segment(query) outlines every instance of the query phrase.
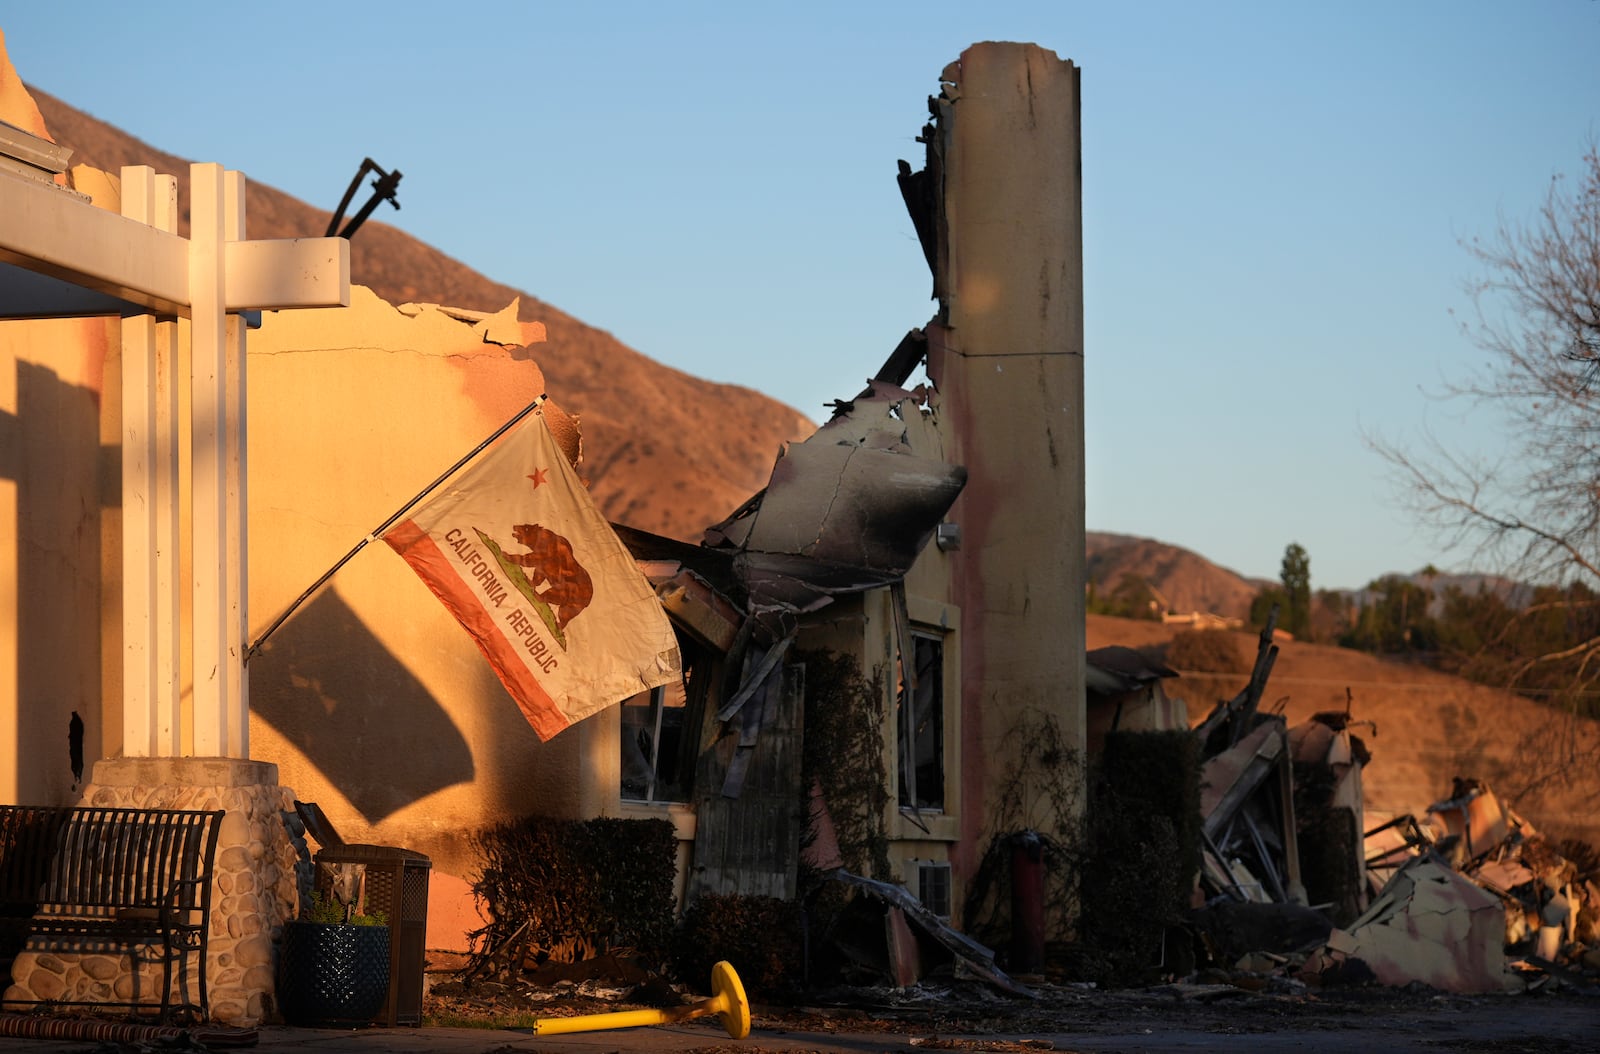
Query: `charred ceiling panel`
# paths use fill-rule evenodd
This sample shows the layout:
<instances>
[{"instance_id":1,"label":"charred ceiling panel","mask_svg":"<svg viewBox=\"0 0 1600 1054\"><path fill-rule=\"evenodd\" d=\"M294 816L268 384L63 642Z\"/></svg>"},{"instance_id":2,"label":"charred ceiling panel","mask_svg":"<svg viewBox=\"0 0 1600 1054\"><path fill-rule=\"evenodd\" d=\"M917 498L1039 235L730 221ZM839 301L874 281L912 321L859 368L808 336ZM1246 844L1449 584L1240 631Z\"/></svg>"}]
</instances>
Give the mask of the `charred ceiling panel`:
<instances>
[{"instance_id":1,"label":"charred ceiling panel","mask_svg":"<svg viewBox=\"0 0 1600 1054\"><path fill-rule=\"evenodd\" d=\"M707 530L707 545L740 550L734 564L750 592L753 605L805 611L825 605L833 595L871 588L899 579L908 570L965 484L965 468L913 452L907 435L906 415L926 413L926 392L912 392L875 380L861 397L840 405L835 417L804 442L790 446L775 464L768 487L724 522Z\"/></svg>"}]
</instances>

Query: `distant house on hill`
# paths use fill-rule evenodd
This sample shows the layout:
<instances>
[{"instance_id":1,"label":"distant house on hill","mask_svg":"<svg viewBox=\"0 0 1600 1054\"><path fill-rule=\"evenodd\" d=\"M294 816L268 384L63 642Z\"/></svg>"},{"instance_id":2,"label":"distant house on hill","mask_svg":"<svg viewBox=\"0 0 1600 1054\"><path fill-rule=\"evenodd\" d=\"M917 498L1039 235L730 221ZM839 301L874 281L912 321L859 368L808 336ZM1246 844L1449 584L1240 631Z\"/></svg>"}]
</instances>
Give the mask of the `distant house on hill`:
<instances>
[{"instance_id":1,"label":"distant house on hill","mask_svg":"<svg viewBox=\"0 0 1600 1054\"><path fill-rule=\"evenodd\" d=\"M1223 616L1212 613L1198 611L1186 613L1167 612L1162 615L1162 624L1173 625L1186 625L1197 630L1224 630L1239 629L1244 626L1244 620L1240 618Z\"/></svg>"}]
</instances>

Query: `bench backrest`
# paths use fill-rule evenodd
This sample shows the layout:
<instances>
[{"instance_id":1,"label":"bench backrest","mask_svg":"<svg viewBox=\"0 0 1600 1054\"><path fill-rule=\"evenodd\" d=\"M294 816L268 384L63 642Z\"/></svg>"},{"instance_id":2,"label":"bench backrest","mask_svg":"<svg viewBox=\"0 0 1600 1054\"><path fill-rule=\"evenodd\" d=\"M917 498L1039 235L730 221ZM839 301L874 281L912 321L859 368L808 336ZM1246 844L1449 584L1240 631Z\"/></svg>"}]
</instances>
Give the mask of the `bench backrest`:
<instances>
[{"instance_id":1,"label":"bench backrest","mask_svg":"<svg viewBox=\"0 0 1600 1054\"><path fill-rule=\"evenodd\" d=\"M216 844L223 811L83 807L67 808L0 806L0 909L9 913L59 910L95 912L134 907L162 907L181 912L208 912Z\"/></svg>"}]
</instances>

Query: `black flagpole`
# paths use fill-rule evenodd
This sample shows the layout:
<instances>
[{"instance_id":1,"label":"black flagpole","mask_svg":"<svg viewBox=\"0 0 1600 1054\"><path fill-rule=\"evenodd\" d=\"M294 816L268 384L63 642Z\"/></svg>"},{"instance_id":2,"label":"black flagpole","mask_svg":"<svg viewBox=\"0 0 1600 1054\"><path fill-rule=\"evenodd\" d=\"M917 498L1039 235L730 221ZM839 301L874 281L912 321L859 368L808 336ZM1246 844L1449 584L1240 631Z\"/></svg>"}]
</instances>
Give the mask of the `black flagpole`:
<instances>
[{"instance_id":1,"label":"black flagpole","mask_svg":"<svg viewBox=\"0 0 1600 1054\"><path fill-rule=\"evenodd\" d=\"M270 636L307 600L364 548L379 537L410 510L502 435L545 402L548 395L541 394L399 508L381 524L370 532L294 600L248 649L243 660L246 665Z\"/></svg>"}]
</instances>

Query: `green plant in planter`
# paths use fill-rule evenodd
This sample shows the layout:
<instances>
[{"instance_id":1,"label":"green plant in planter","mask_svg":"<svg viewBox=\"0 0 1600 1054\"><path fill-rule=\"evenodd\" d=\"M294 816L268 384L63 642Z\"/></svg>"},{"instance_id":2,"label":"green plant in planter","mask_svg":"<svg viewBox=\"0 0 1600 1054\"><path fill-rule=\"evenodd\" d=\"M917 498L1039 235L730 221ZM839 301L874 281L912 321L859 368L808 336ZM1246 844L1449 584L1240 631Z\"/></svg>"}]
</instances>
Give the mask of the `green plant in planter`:
<instances>
[{"instance_id":1,"label":"green plant in planter","mask_svg":"<svg viewBox=\"0 0 1600 1054\"><path fill-rule=\"evenodd\" d=\"M388 926L388 920L386 914L380 911L365 913L353 910L353 906L341 904L336 898L324 898L320 892L314 892L311 896L309 905L305 912L306 921L327 925Z\"/></svg>"},{"instance_id":2,"label":"green plant in planter","mask_svg":"<svg viewBox=\"0 0 1600 1054\"><path fill-rule=\"evenodd\" d=\"M380 1012L389 993L390 969L390 930L383 912L358 913L335 899L314 893L301 918L284 924L277 989L279 1008L289 1024L317 1027L354 1027L370 1024Z\"/></svg>"}]
</instances>

